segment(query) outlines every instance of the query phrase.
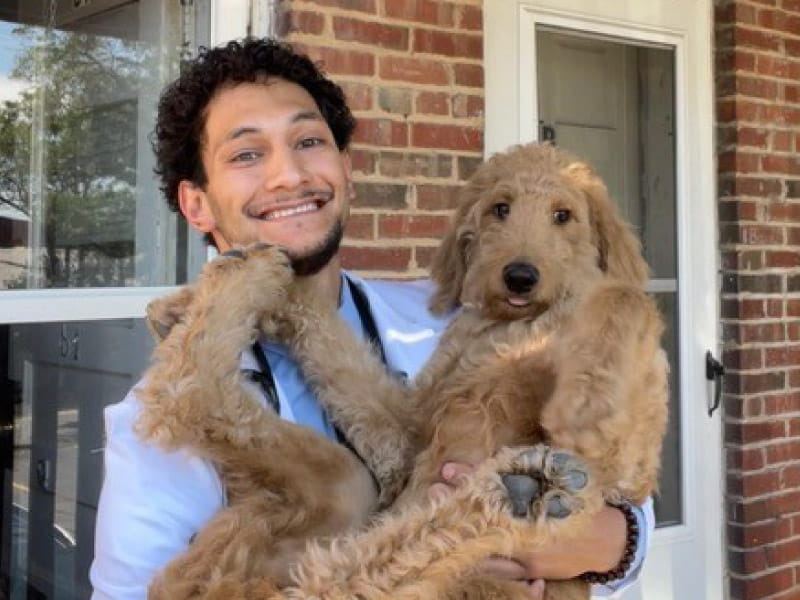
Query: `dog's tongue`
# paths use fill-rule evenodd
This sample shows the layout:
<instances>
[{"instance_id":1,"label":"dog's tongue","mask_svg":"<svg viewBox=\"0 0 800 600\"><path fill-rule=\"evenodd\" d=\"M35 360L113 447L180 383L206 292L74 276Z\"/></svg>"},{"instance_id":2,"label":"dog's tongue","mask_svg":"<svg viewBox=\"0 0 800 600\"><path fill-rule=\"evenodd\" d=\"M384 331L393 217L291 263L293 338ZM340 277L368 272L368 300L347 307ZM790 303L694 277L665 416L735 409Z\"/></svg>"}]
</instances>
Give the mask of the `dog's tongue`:
<instances>
[{"instance_id":1,"label":"dog's tongue","mask_svg":"<svg viewBox=\"0 0 800 600\"><path fill-rule=\"evenodd\" d=\"M507 299L510 304L517 307L524 306L530 303L530 299L523 297L516 297L512 296Z\"/></svg>"}]
</instances>

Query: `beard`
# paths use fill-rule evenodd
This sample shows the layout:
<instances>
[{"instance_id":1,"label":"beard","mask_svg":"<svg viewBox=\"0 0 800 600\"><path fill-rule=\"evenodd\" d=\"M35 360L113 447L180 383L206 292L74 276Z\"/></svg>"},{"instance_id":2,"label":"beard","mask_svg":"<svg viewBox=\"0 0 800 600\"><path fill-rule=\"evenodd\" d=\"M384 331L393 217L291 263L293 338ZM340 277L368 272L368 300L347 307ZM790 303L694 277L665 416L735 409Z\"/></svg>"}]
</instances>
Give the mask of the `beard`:
<instances>
[{"instance_id":1,"label":"beard","mask_svg":"<svg viewBox=\"0 0 800 600\"><path fill-rule=\"evenodd\" d=\"M326 236L316 247L300 255L289 255L291 265L296 275L301 276L309 276L314 275L324 268L338 252L344 233L344 227L341 219L338 219Z\"/></svg>"}]
</instances>

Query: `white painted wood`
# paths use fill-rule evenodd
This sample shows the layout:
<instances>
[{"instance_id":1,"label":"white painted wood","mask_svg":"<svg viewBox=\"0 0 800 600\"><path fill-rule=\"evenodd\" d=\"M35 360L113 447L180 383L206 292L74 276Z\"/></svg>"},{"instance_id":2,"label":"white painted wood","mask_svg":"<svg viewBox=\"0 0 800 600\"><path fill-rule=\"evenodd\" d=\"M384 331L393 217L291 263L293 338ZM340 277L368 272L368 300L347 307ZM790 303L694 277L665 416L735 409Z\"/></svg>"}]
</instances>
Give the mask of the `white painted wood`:
<instances>
[{"instance_id":1,"label":"white painted wood","mask_svg":"<svg viewBox=\"0 0 800 600\"><path fill-rule=\"evenodd\" d=\"M711 0L621 0L601 3L588 0L484 0L484 49L486 92L485 154L489 155L513 144L538 139L536 25L588 32L603 36L674 48L676 61L676 190L678 201L679 308L681 316L681 391L684 524L657 531L639 584L624 594L622 598L713 600L723 597L723 517L722 440L719 416L710 419L705 411L710 391L704 376L704 354L707 349L718 350L718 269L713 142L712 10Z\"/></svg>"},{"instance_id":2,"label":"white painted wood","mask_svg":"<svg viewBox=\"0 0 800 600\"><path fill-rule=\"evenodd\" d=\"M241 38L247 35L251 16L251 0L211 0L211 24L210 41L212 46L220 45L230 40Z\"/></svg>"}]
</instances>

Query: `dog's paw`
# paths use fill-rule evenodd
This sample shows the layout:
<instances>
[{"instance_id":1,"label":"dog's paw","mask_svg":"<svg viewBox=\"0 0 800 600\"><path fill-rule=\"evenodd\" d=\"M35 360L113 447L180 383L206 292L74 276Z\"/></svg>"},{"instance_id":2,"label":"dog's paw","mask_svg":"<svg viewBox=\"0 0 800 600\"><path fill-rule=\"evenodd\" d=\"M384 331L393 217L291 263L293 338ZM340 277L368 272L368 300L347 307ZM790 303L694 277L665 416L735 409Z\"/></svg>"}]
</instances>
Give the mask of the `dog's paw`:
<instances>
[{"instance_id":1,"label":"dog's paw","mask_svg":"<svg viewBox=\"0 0 800 600\"><path fill-rule=\"evenodd\" d=\"M235 248L222 253L204 266L198 285L203 293L211 297L223 297L227 294L250 306L253 312L259 312L264 309L272 309L286 300L286 292L294 277L287 252L282 247L259 243L242 248Z\"/></svg>"},{"instance_id":2,"label":"dog's paw","mask_svg":"<svg viewBox=\"0 0 800 600\"><path fill-rule=\"evenodd\" d=\"M186 285L180 288L175 292L167 296L155 299L149 302L146 309L146 324L157 343L167 338L175 325L183 320L194 297L194 287Z\"/></svg>"},{"instance_id":3,"label":"dog's paw","mask_svg":"<svg viewBox=\"0 0 800 600\"><path fill-rule=\"evenodd\" d=\"M542 445L532 447L503 449L495 458L495 467L502 483L508 512L515 518L536 520L543 519L563 519L582 509L584 505L583 492L587 489L589 482L588 470L584 462L573 454Z\"/></svg>"}]
</instances>

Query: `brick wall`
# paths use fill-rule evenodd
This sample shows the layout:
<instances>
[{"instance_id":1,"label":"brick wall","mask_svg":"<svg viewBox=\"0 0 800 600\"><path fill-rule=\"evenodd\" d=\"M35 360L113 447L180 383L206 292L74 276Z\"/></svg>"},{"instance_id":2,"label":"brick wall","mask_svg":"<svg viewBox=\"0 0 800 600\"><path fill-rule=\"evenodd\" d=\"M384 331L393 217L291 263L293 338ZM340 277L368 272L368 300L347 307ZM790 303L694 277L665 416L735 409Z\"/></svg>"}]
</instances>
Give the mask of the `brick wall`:
<instances>
[{"instance_id":1,"label":"brick wall","mask_svg":"<svg viewBox=\"0 0 800 600\"><path fill-rule=\"evenodd\" d=\"M483 155L483 56L481 0L347 0L285 0L279 5L278 34L318 61L345 90L359 123L352 148L357 197L348 226L343 254L345 266L373 276L392 277L424 277L433 250L445 229L458 185L470 176Z\"/></svg>"},{"instance_id":2,"label":"brick wall","mask_svg":"<svg viewBox=\"0 0 800 600\"><path fill-rule=\"evenodd\" d=\"M723 321L724 362L728 370L725 387L725 431L727 466L727 525L731 599L800 598L800 154L800 0L716 0L716 80L718 101L719 207L723 278L721 310Z\"/></svg>"}]
</instances>

